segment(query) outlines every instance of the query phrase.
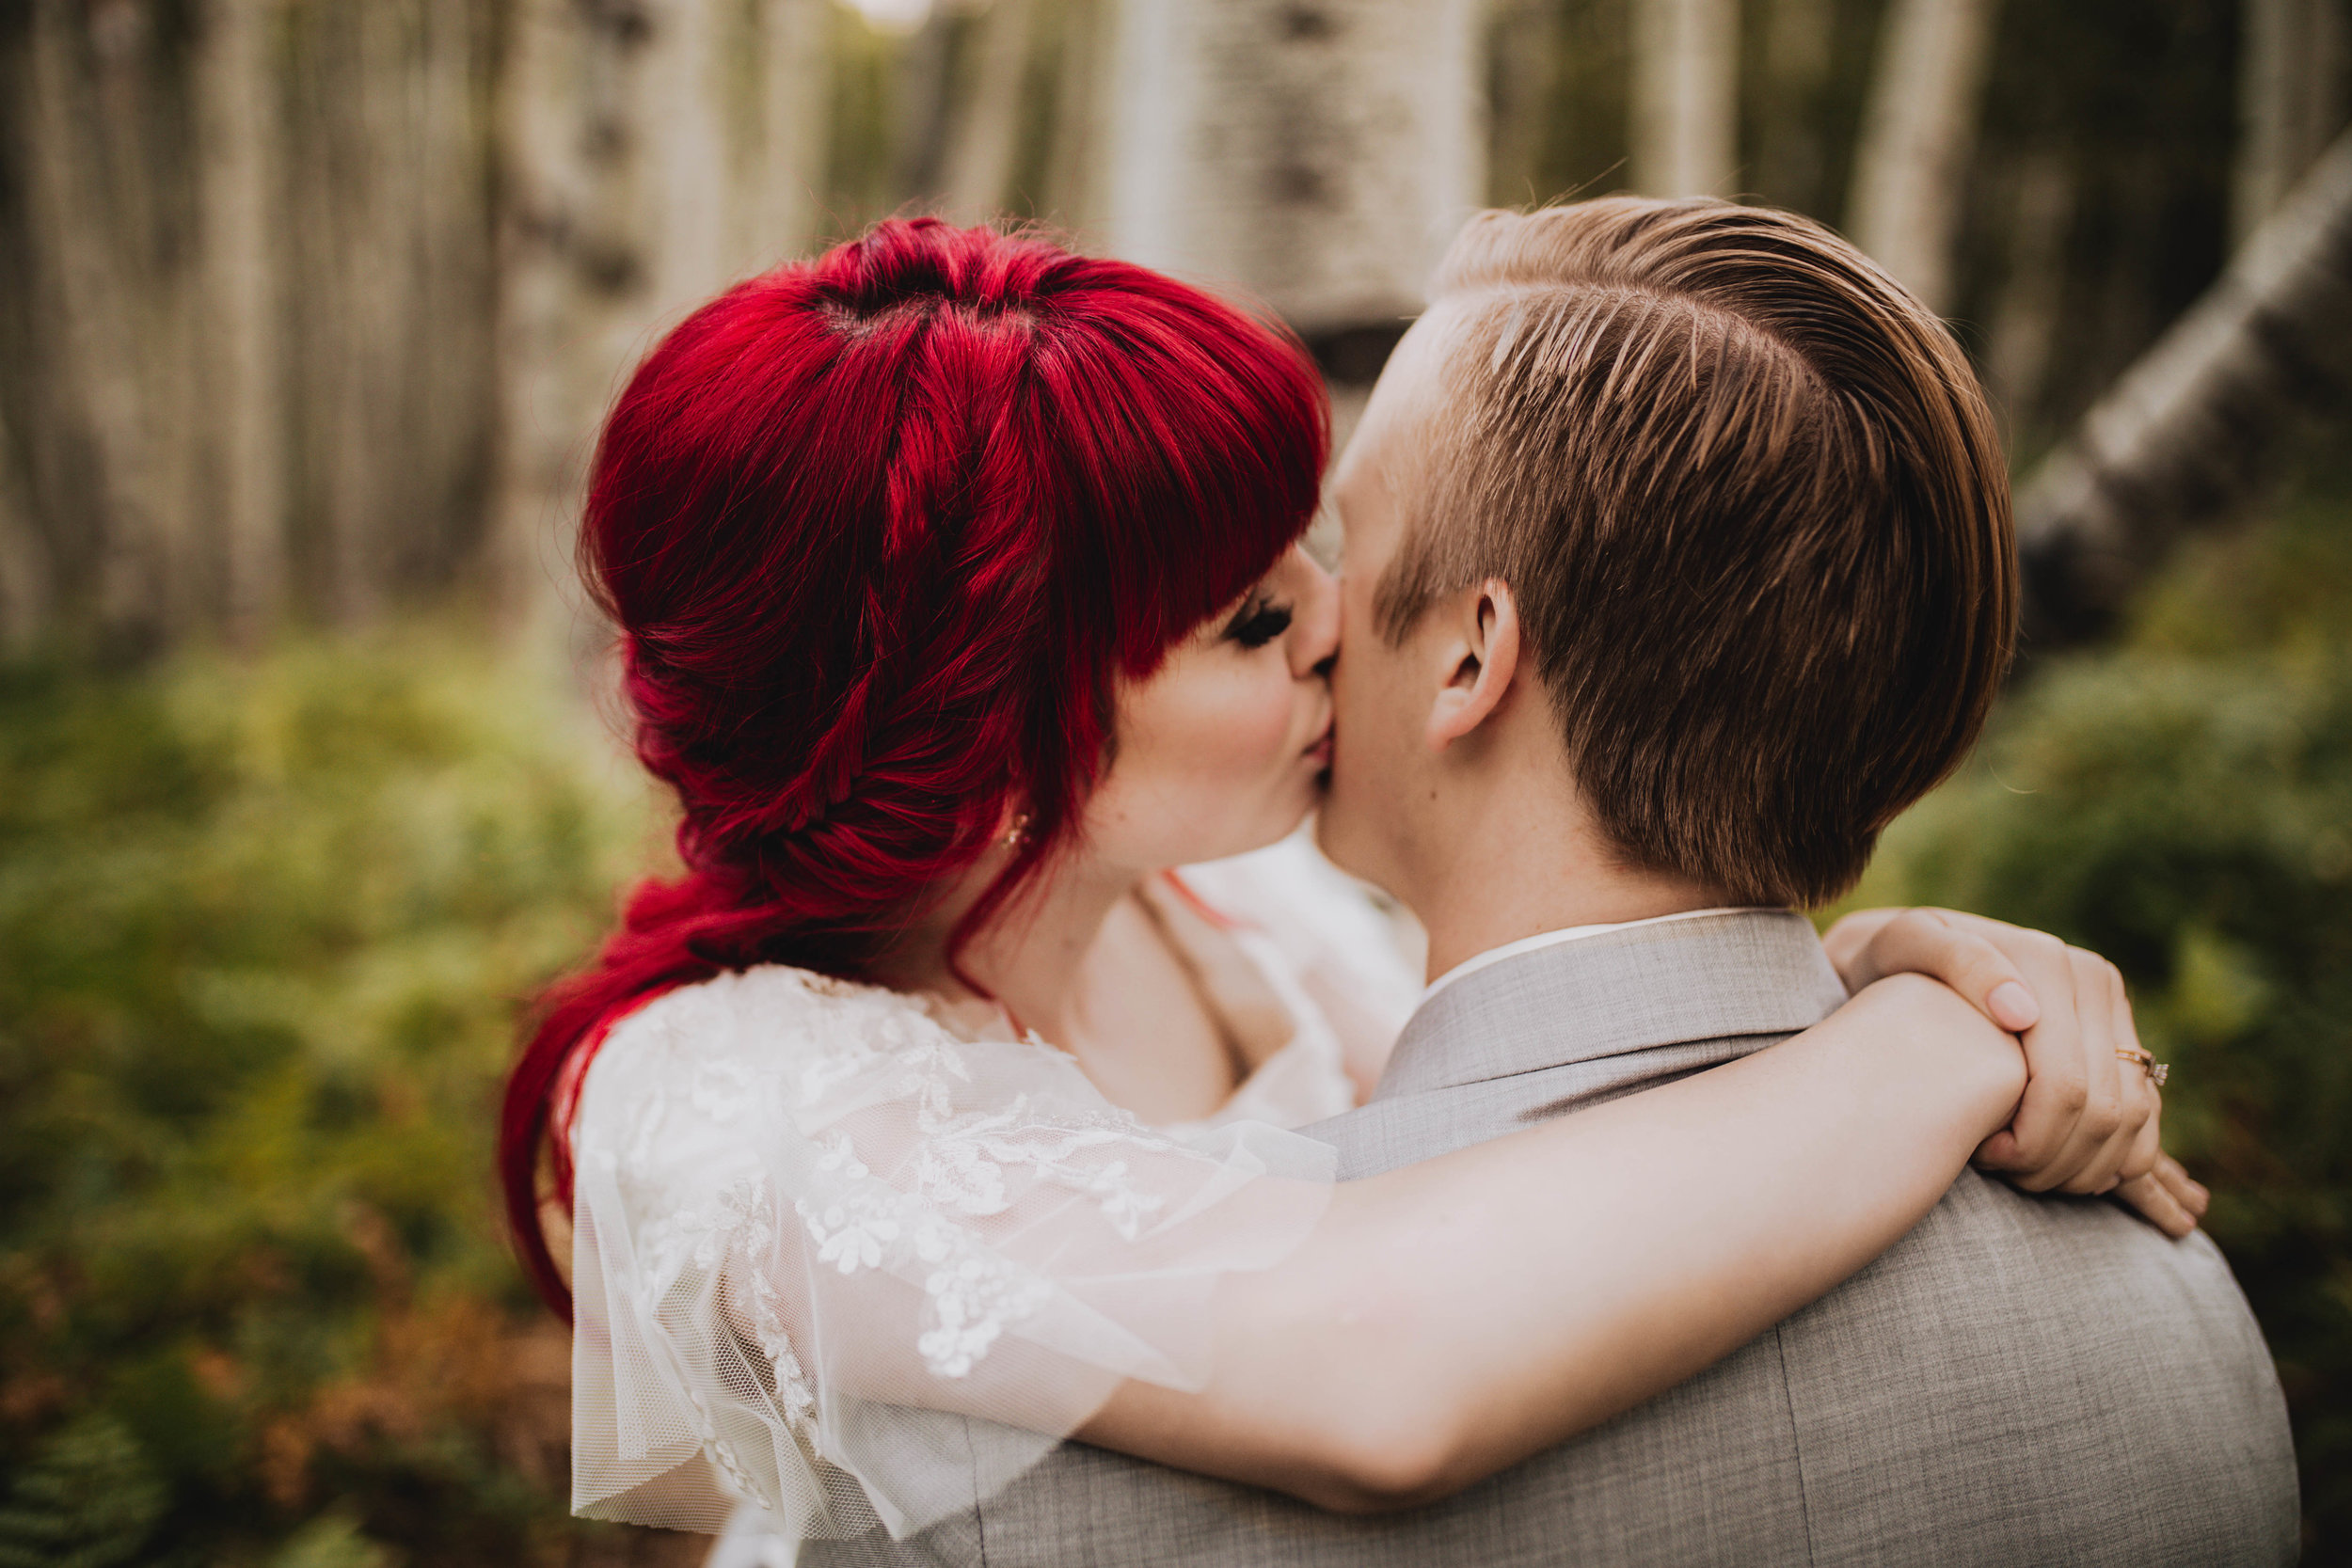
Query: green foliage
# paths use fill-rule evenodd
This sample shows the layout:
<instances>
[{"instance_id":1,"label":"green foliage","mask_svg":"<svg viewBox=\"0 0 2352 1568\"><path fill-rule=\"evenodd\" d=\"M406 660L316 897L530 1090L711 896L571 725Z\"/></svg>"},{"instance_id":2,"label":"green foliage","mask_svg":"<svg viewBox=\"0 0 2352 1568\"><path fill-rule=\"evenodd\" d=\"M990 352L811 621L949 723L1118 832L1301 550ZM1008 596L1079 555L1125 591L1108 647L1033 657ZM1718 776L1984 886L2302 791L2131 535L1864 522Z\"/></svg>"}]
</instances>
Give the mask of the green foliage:
<instances>
[{"instance_id":1,"label":"green foliage","mask_svg":"<svg viewBox=\"0 0 2352 1568\"><path fill-rule=\"evenodd\" d=\"M2352 1555L2352 509L2340 493L2293 502L2270 526L2191 551L2144 598L2123 648L2045 665L2011 700L1965 773L1895 826L1861 895L1867 902L1930 902L1967 908L2055 931L2114 958L2130 980L2143 1040L2176 1069L2167 1095L2167 1143L2216 1193L2207 1227L2230 1257L2276 1354L2296 1424L2312 1561Z\"/></svg>"},{"instance_id":2,"label":"green foliage","mask_svg":"<svg viewBox=\"0 0 2352 1568\"><path fill-rule=\"evenodd\" d=\"M270 1568L389 1568L390 1555L380 1545L365 1540L350 1517L329 1513L317 1518L296 1532L271 1560Z\"/></svg>"},{"instance_id":3,"label":"green foliage","mask_svg":"<svg viewBox=\"0 0 2352 1568\"><path fill-rule=\"evenodd\" d=\"M57 1432L12 1480L5 1507L0 1507L0 1568L114 1568L133 1562L154 1533L167 1501L164 1488L128 1431L107 1415L94 1411Z\"/></svg>"},{"instance_id":4,"label":"green foliage","mask_svg":"<svg viewBox=\"0 0 2352 1568\"><path fill-rule=\"evenodd\" d=\"M248 665L198 657L135 678L0 671L0 1466L17 1477L0 1517L0 1564L124 1562L150 1534L215 1562L368 1564L534 1560L564 1543L564 1333L525 1296L499 1233L488 1170L494 1103L518 1001L587 949L645 847L645 801L551 682L478 647L420 633L364 643L293 647Z\"/></svg>"}]
</instances>

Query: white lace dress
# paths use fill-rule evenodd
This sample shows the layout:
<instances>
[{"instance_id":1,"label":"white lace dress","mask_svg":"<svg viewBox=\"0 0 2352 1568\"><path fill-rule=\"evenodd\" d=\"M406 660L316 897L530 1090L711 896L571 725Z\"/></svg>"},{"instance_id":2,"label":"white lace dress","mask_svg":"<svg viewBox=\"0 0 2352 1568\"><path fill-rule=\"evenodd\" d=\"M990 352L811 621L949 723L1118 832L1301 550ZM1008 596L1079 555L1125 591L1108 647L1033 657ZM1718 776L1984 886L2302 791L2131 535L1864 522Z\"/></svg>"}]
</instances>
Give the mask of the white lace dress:
<instances>
[{"instance_id":1,"label":"white lace dress","mask_svg":"<svg viewBox=\"0 0 2352 1568\"><path fill-rule=\"evenodd\" d=\"M663 995L617 1025L586 1073L574 1123L574 1509L582 1515L718 1531L740 1503L765 1512L761 1528L787 1539L861 1533L878 1520L901 1536L1005 1485L1090 1416L1124 1378L1197 1387L1206 1374L1208 1299L1221 1274L1270 1267L1301 1242L1325 1208L1333 1165L1329 1148L1288 1130L1353 1104L1355 1082L1370 1082L1419 992L1408 935L1296 839L1252 856L1190 870L1150 896L1151 912L1192 968L1250 1070L1232 1101L1209 1122L1154 1130L1109 1103L1065 1053L1009 1030L1000 1014L774 966L723 976Z\"/></svg>"}]
</instances>

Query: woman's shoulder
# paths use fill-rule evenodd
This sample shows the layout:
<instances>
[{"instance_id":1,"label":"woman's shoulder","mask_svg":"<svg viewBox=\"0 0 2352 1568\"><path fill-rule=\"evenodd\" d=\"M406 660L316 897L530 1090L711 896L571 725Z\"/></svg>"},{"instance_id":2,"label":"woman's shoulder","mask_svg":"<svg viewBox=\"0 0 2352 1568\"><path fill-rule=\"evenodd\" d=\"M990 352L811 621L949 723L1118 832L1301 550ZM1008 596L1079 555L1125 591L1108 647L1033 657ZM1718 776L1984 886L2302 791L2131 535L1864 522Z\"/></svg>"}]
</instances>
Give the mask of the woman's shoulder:
<instances>
[{"instance_id":1,"label":"woman's shoulder","mask_svg":"<svg viewBox=\"0 0 2352 1568\"><path fill-rule=\"evenodd\" d=\"M938 1053L956 1042L932 999L784 965L761 965L674 988L615 1022L585 1070L572 1133L580 1155L625 1146L644 1158L660 1147L710 1148L713 1136L796 1110L833 1086L894 1059Z\"/></svg>"},{"instance_id":2,"label":"woman's shoulder","mask_svg":"<svg viewBox=\"0 0 2352 1568\"><path fill-rule=\"evenodd\" d=\"M679 986L653 998L613 1024L590 1072L628 1065L650 1067L741 1056L779 1070L816 1053L858 1049L938 1025L929 998L785 965L761 965Z\"/></svg>"}]
</instances>

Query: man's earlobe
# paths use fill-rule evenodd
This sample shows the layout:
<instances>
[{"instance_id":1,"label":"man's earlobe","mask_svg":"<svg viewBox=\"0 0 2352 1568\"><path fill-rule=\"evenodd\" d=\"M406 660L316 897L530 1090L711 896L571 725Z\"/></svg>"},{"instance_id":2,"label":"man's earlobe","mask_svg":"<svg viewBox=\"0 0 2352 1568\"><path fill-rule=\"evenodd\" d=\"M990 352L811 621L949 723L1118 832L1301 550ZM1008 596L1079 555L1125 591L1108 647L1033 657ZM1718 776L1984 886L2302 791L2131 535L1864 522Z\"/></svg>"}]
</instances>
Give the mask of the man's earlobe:
<instances>
[{"instance_id":1,"label":"man's earlobe","mask_svg":"<svg viewBox=\"0 0 2352 1568\"><path fill-rule=\"evenodd\" d=\"M1441 613L1457 617L1442 652L1452 668L1431 708L1425 733L1430 749L1438 752L1478 729L1498 710L1514 679L1519 650L1519 630L1515 599L1507 583L1491 578L1458 595Z\"/></svg>"}]
</instances>

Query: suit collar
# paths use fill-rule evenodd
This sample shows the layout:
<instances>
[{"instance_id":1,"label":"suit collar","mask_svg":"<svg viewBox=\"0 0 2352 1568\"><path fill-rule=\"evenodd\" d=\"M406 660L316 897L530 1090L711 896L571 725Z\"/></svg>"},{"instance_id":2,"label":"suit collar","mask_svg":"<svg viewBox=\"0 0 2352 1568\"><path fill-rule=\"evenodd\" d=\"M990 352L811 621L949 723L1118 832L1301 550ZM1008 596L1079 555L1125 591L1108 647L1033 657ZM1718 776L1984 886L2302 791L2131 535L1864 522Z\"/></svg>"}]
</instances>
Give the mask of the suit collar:
<instances>
[{"instance_id":1,"label":"suit collar","mask_svg":"<svg viewBox=\"0 0 2352 1568\"><path fill-rule=\"evenodd\" d=\"M1793 911L1751 910L1631 925L1566 942L1534 946L1460 976L1429 998L1408 1021L1374 1099L1474 1083L1664 1045L1753 1035L1786 1035L1812 1026L1844 1001L1844 992L1808 920Z\"/></svg>"}]
</instances>

